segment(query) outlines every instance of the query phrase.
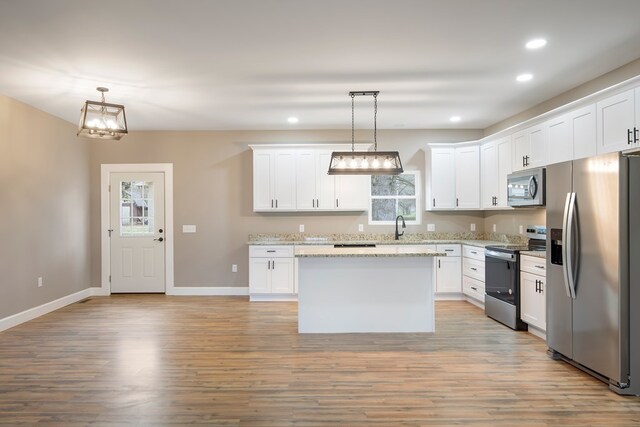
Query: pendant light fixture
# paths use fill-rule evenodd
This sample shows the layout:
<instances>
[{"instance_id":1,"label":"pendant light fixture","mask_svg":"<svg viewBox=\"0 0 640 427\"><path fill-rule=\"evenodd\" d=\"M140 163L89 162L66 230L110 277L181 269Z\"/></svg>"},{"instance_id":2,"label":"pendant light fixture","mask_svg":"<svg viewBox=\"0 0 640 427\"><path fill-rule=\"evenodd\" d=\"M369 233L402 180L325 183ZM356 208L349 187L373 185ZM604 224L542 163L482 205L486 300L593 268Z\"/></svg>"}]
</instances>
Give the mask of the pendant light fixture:
<instances>
[{"instance_id":1,"label":"pendant light fixture","mask_svg":"<svg viewBox=\"0 0 640 427\"><path fill-rule=\"evenodd\" d=\"M83 106L80 118L77 135L81 135L93 138L115 140L119 140L128 133L124 105L105 103L105 93L110 89L103 87L98 87L95 89L101 93L101 102L87 100Z\"/></svg>"},{"instance_id":2,"label":"pendant light fixture","mask_svg":"<svg viewBox=\"0 0 640 427\"><path fill-rule=\"evenodd\" d=\"M349 92L352 102L352 150L344 152L332 152L328 173L330 175L398 175L404 172L398 151L377 151L377 97L380 91L367 91L353 92ZM374 100L374 151L355 151L355 122L354 118L355 104L355 96L373 96Z\"/></svg>"}]
</instances>

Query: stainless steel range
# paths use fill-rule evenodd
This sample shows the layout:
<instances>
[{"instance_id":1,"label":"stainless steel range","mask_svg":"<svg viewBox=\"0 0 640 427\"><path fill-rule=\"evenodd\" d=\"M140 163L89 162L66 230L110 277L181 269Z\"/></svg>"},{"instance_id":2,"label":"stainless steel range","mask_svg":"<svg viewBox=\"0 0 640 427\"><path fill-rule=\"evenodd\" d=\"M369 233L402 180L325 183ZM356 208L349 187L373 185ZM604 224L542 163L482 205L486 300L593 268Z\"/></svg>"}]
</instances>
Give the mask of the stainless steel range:
<instances>
[{"instance_id":1,"label":"stainless steel range","mask_svg":"<svg viewBox=\"0 0 640 427\"><path fill-rule=\"evenodd\" d=\"M544 251L546 246L546 229L542 226L527 226L527 234L530 238L529 244L525 246L509 245L501 245L487 246L485 252L485 287L486 291L485 302L485 314L515 330L527 330L527 324L520 319L520 251L527 250L537 250Z\"/></svg>"}]
</instances>

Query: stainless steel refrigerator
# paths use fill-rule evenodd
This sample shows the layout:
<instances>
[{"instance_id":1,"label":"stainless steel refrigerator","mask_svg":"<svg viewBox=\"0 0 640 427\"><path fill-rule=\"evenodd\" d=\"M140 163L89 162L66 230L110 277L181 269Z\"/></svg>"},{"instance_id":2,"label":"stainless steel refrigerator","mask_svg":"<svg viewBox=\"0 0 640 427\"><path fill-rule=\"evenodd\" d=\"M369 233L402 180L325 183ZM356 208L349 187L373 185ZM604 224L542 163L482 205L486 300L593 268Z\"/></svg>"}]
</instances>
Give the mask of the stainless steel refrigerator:
<instances>
[{"instance_id":1,"label":"stainless steel refrigerator","mask_svg":"<svg viewBox=\"0 0 640 427\"><path fill-rule=\"evenodd\" d=\"M640 218L640 158L615 153L547 166L547 287L546 291L547 313L547 344L553 357L564 360L609 383L611 389L622 394L640 394Z\"/></svg>"}]
</instances>

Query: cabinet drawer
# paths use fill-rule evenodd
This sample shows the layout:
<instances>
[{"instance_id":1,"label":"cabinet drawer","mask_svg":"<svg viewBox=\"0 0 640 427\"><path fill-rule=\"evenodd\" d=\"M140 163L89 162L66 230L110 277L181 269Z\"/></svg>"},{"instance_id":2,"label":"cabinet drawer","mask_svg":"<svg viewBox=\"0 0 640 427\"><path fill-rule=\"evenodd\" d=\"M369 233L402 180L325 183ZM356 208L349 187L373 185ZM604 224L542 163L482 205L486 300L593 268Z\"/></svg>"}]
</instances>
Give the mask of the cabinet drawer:
<instances>
[{"instance_id":1,"label":"cabinet drawer","mask_svg":"<svg viewBox=\"0 0 640 427\"><path fill-rule=\"evenodd\" d=\"M457 257L461 256L461 245L457 244L440 244L436 246L438 252L445 252L447 256L457 256Z\"/></svg>"},{"instance_id":2,"label":"cabinet drawer","mask_svg":"<svg viewBox=\"0 0 640 427\"><path fill-rule=\"evenodd\" d=\"M463 292L464 294L477 300L484 303L485 301L485 291L484 282L465 276L463 279Z\"/></svg>"},{"instance_id":3,"label":"cabinet drawer","mask_svg":"<svg viewBox=\"0 0 640 427\"><path fill-rule=\"evenodd\" d=\"M271 246L251 245L249 248L249 257L262 257L275 258L294 257L294 249L293 245Z\"/></svg>"},{"instance_id":4,"label":"cabinet drawer","mask_svg":"<svg viewBox=\"0 0 640 427\"><path fill-rule=\"evenodd\" d=\"M546 276L546 259L523 255L521 255L520 270L523 271L543 276Z\"/></svg>"},{"instance_id":5,"label":"cabinet drawer","mask_svg":"<svg viewBox=\"0 0 640 427\"><path fill-rule=\"evenodd\" d=\"M465 246L467 245L463 246L463 256L469 258L470 258L484 262L485 258L485 250L486 249L472 246Z\"/></svg>"},{"instance_id":6,"label":"cabinet drawer","mask_svg":"<svg viewBox=\"0 0 640 427\"><path fill-rule=\"evenodd\" d=\"M474 259L467 258L463 258L463 275L468 276L481 281L484 283L485 279L485 262Z\"/></svg>"}]
</instances>

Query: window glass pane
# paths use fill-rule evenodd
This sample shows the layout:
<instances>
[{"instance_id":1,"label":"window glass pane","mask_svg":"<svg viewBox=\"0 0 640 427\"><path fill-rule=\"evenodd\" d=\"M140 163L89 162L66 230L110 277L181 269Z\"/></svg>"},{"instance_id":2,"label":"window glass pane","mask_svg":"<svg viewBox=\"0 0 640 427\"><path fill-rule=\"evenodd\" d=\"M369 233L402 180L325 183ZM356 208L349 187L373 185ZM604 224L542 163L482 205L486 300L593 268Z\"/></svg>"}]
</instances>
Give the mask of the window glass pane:
<instances>
[{"instance_id":1,"label":"window glass pane","mask_svg":"<svg viewBox=\"0 0 640 427\"><path fill-rule=\"evenodd\" d=\"M393 176L385 175L371 175L371 195L376 196L396 195L393 179Z\"/></svg>"},{"instance_id":2,"label":"window glass pane","mask_svg":"<svg viewBox=\"0 0 640 427\"><path fill-rule=\"evenodd\" d=\"M398 176L394 176L395 187L398 195L409 196L415 196L415 175L411 174L403 174Z\"/></svg>"},{"instance_id":3,"label":"window glass pane","mask_svg":"<svg viewBox=\"0 0 640 427\"><path fill-rule=\"evenodd\" d=\"M146 236L154 234L153 221L153 210L148 208L153 205L153 183L140 181L129 181L121 183L120 195L121 193L120 224L121 224L120 231L121 236Z\"/></svg>"},{"instance_id":4,"label":"window glass pane","mask_svg":"<svg viewBox=\"0 0 640 427\"><path fill-rule=\"evenodd\" d=\"M371 199L372 207L372 221L394 221L396 217L396 199L390 198L383 198L379 199Z\"/></svg>"},{"instance_id":5,"label":"window glass pane","mask_svg":"<svg viewBox=\"0 0 640 427\"><path fill-rule=\"evenodd\" d=\"M416 199L398 199L398 207L397 214L403 216L406 221L410 221L416 220Z\"/></svg>"}]
</instances>

